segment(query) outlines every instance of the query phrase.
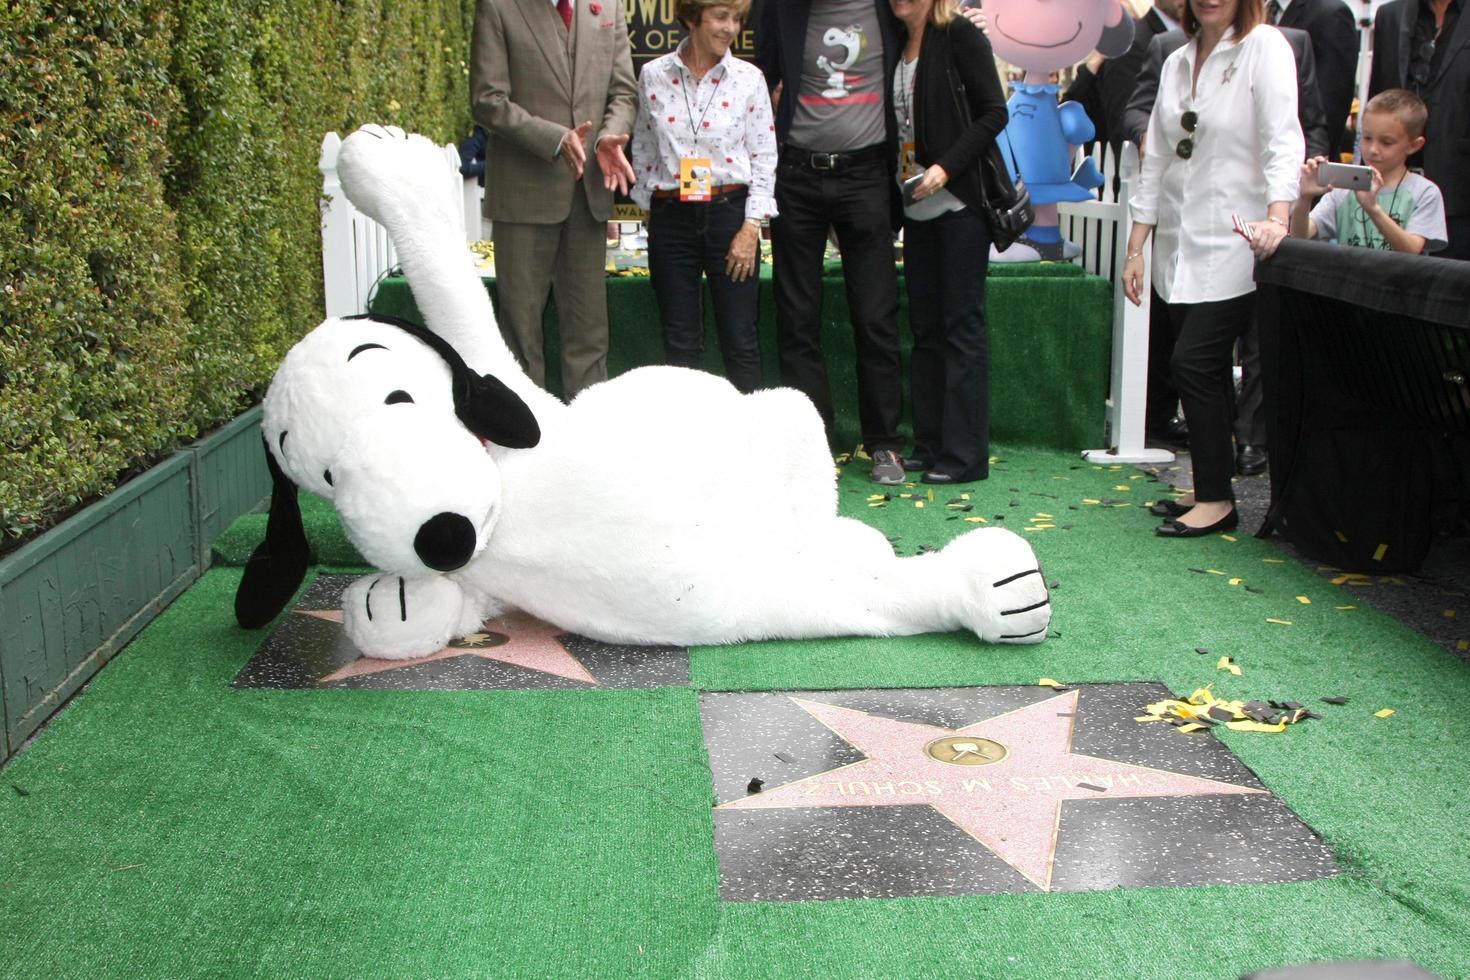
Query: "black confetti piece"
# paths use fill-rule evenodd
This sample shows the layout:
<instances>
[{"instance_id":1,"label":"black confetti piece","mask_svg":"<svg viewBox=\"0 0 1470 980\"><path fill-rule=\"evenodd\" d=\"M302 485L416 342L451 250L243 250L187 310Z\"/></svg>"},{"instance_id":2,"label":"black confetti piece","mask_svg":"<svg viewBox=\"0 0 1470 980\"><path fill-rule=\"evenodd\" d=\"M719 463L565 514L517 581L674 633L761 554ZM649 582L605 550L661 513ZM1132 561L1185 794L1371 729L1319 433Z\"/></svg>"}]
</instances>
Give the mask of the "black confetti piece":
<instances>
[{"instance_id":1,"label":"black confetti piece","mask_svg":"<svg viewBox=\"0 0 1470 980\"><path fill-rule=\"evenodd\" d=\"M1321 701L1328 704L1341 706L1342 705L1346 705L1350 700L1344 696L1327 696L1321 698Z\"/></svg>"},{"instance_id":2,"label":"black confetti piece","mask_svg":"<svg viewBox=\"0 0 1470 980\"><path fill-rule=\"evenodd\" d=\"M1209 649L1200 647L1202 648L1195 648L1195 653L1202 655L1209 655Z\"/></svg>"},{"instance_id":3,"label":"black confetti piece","mask_svg":"<svg viewBox=\"0 0 1470 980\"><path fill-rule=\"evenodd\" d=\"M1260 588L1247 585L1244 587L1247 592L1254 594L1264 594L1264 590Z\"/></svg>"},{"instance_id":4,"label":"black confetti piece","mask_svg":"<svg viewBox=\"0 0 1470 980\"><path fill-rule=\"evenodd\" d=\"M1083 788L1099 792L1106 792L1106 787L1101 786L1089 783L1077 783L1078 788Z\"/></svg>"},{"instance_id":5,"label":"black confetti piece","mask_svg":"<svg viewBox=\"0 0 1470 980\"><path fill-rule=\"evenodd\" d=\"M773 753L777 759L788 764L794 763L794 758L782 752Z\"/></svg>"},{"instance_id":6,"label":"black confetti piece","mask_svg":"<svg viewBox=\"0 0 1470 980\"><path fill-rule=\"evenodd\" d=\"M751 779L747 786L747 793L759 793L764 785L764 781L757 777Z\"/></svg>"},{"instance_id":7,"label":"black confetti piece","mask_svg":"<svg viewBox=\"0 0 1470 980\"><path fill-rule=\"evenodd\" d=\"M31 794L21 786L12 783L11 786L16 794L21 797L27 797Z\"/></svg>"}]
</instances>

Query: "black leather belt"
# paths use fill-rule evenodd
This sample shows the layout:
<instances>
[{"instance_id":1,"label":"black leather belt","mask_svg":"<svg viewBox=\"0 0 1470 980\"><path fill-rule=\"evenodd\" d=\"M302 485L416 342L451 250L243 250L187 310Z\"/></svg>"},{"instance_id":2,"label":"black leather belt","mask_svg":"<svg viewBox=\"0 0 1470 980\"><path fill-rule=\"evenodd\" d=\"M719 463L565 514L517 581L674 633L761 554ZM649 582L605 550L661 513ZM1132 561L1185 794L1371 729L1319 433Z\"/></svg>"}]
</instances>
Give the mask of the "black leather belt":
<instances>
[{"instance_id":1,"label":"black leather belt","mask_svg":"<svg viewBox=\"0 0 1470 980\"><path fill-rule=\"evenodd\" d=\"M867 163L884 159L888 149L884 143L870 146L851 151L832 153L811 151L789 145L782 148L781 160L818 172L836 172L858 164Z\"/></svg>"}]
</instances>

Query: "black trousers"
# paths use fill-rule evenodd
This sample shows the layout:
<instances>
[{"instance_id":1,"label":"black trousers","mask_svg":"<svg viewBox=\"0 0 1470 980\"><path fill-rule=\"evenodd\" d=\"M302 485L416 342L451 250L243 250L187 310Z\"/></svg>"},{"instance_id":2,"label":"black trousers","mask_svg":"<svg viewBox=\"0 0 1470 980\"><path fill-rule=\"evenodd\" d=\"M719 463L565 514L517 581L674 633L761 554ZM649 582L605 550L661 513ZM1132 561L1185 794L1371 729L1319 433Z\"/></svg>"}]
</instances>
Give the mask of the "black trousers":
<instances>
[{"instance_id":1,"label":"black trousers","mask_svg":"<svg viewBox=\"0 0 1470 980\"><path fill-rule=\"evenodd\" d=\"M784 158L778 166L776 196L779 215L773 222L773 280L782 383L808 394L824 420L830 443L834 438L834 412L821 343L823 259L829 228L836 228L856 348L859 419L865 448L870 452L883 449L900 450L903 445L898 431L901 415L902 383L897 324L897 284L887 167L881 158L850 165L835 171L816 171Z\"/></svg>"},{"instance_id":2,"label":"black trousers","mask_svg":"<svg viewBox=\"0 0 1470 980\"><path fill-rule=\"evenodd\" d=\"M704 321L701 273L709 281L716 327L727 377L735 387L746 394L763 386L758 335L759 276L755 275L736 283L726 273L726 258L732 240L744 222L747 191L725 194L706 202L681 202L676 199L654 200L651 204L648 231L649 272L662 320L666 363L701 370L704 364Z\"/></svg>"},{"instance_id":3,"label":"black trousers","mask_svg":"<svg viewBox=\"0 0 1470 980\"><path fill-rule=\"evenodd\" d=\"M1167 304L1167 313L1175 335L1171 363L1173 380L1183 406L1189 429L1196 499L1203 502L1234 501L1231 479L1233 471L1232 427L1234 392L1232 373L1234 344L1254 321L1255 297L1253 292L1226 300L1191 304Z\"/></svg>"},{"instance_id":4,"label":"black trousers","mask_svg":"<svg viewBox=\"0 0 1470 980\"><path fill-rule=\"evenodd\" d=\"M986 224L974 210L966 208L923 221L905 221L905 275L913 342L910 370L915 457L930 463L930 469L967 481L988 477L988 331L985 316L985 291L990 241Z\"/></svg>"}]
</instances>

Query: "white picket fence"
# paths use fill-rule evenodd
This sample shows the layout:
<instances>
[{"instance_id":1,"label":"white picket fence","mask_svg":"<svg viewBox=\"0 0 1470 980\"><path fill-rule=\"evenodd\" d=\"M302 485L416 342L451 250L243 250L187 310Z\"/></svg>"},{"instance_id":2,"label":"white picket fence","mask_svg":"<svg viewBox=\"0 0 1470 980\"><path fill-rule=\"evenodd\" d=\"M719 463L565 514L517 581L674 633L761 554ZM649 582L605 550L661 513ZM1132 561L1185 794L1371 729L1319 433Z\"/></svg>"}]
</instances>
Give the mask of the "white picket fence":
<instances>
[{"instance_id":1,"label":"white picket fence","mask_svg":"<svg viewBox=\"0 0 1470 980\"><path fill-rule=\"evenodd\" d=\"M1169 462L1173 454L1144 447L1144 416L1148 352L1149 295L1146 289L1141 307L1128 303L1116 279L1124 260L1129 227L1126 201L1139 172L1137 152L1129 143L1118 162L1099 144L1093 158L1106 179L1095 200L1058 205L1062 235L1083 249L1078 261L1090 272L1113 282L1113 331L1110 393L1105 412L1104 448L1084 451L1084 456L1094 462ZM330 132L323 140L319 166L323 176L321 211L326 315L330 317L366 313L374 286L397 265L393 245L384 229L355 209L342 192L335 168L342 139ZM459 175L460 156L453 145L445 145L445 179L464 200L462 226L467 242L481 238L480 209L481 187Z\"/></svg>"},{"instance_id":2,"label":"white picket fence","mask_svg":"<svg viewBox=\"0 0 1470 980\"><path fill-rule=\"evenodd\" d=\"M1165 463L1174 460L1173 452L1145 447L1145 417L1149 335L1150 291L1144 288L1141 306L1135 307L1127 300L1118 278L1124 264L1131 225L1128 212L1129 196L1138 179L1139 161L1136 147L1125 141L1119 160L1101 143L1095 145L1092 158L1105 179L1093 201L1059 203L1060 233L1083 249L1078 260L1088 272L1107 278L1113 285L1112 346L1109 396L1105 405L1104 448L1085 450L1083 456L1094 463ZM1144 283L1149 281L1150 253L1144 249Z\"/></svg>"},{"instance_id":3,"label":"white picket fence","mask_svg":"<svg viewBox=\"0 0 1470 980\"><path fill-rule=\"evenodd\" d=\"M379 280L397 266L396 252L386 230L356 209L342 191L336 168L342 141L336 132L328 132L322 143L319 168L323 176L321 202L322 252L326 317L349 316L367 311L372 292ZM476 180L463 178L459 173L460 155L453 144L443 146L446 185L464 201L459 223L468 243L480 239L480 207L481 189Z\"/></svg>"}]
</instances>

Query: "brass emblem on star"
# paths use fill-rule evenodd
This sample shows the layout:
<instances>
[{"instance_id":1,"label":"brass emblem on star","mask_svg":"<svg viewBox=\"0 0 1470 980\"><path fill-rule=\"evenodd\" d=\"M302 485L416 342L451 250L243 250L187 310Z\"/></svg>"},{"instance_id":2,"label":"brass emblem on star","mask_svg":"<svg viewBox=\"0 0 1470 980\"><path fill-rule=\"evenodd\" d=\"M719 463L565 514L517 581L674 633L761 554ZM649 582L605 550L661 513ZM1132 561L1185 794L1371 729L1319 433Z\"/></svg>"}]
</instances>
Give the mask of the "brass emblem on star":
<instances>
[{"instance_id":1,"label":"brass emblem on star","mask_svg":"<svg viewBox=\"0 0 1470 980\"><path fill-rule=\"evenodd\" d=\"M476 632L451 641L447 647L451 649L482 649L500 646L509 642L509 635L497 632Z\"/></svg>"},{"instance_id":2,"label":"brass emblem on star","mask_svg":"<svg viewBox=\"0 0 1470 980\"><path fill-rule=\"evenodd\" d=\"M962 735L953 735L937 739L925 745L925 752L936 761L957 766L982 766L998 762L1006 758L1010 752L1004 745L991 739Z\"/></svg>"}]
</instances>

